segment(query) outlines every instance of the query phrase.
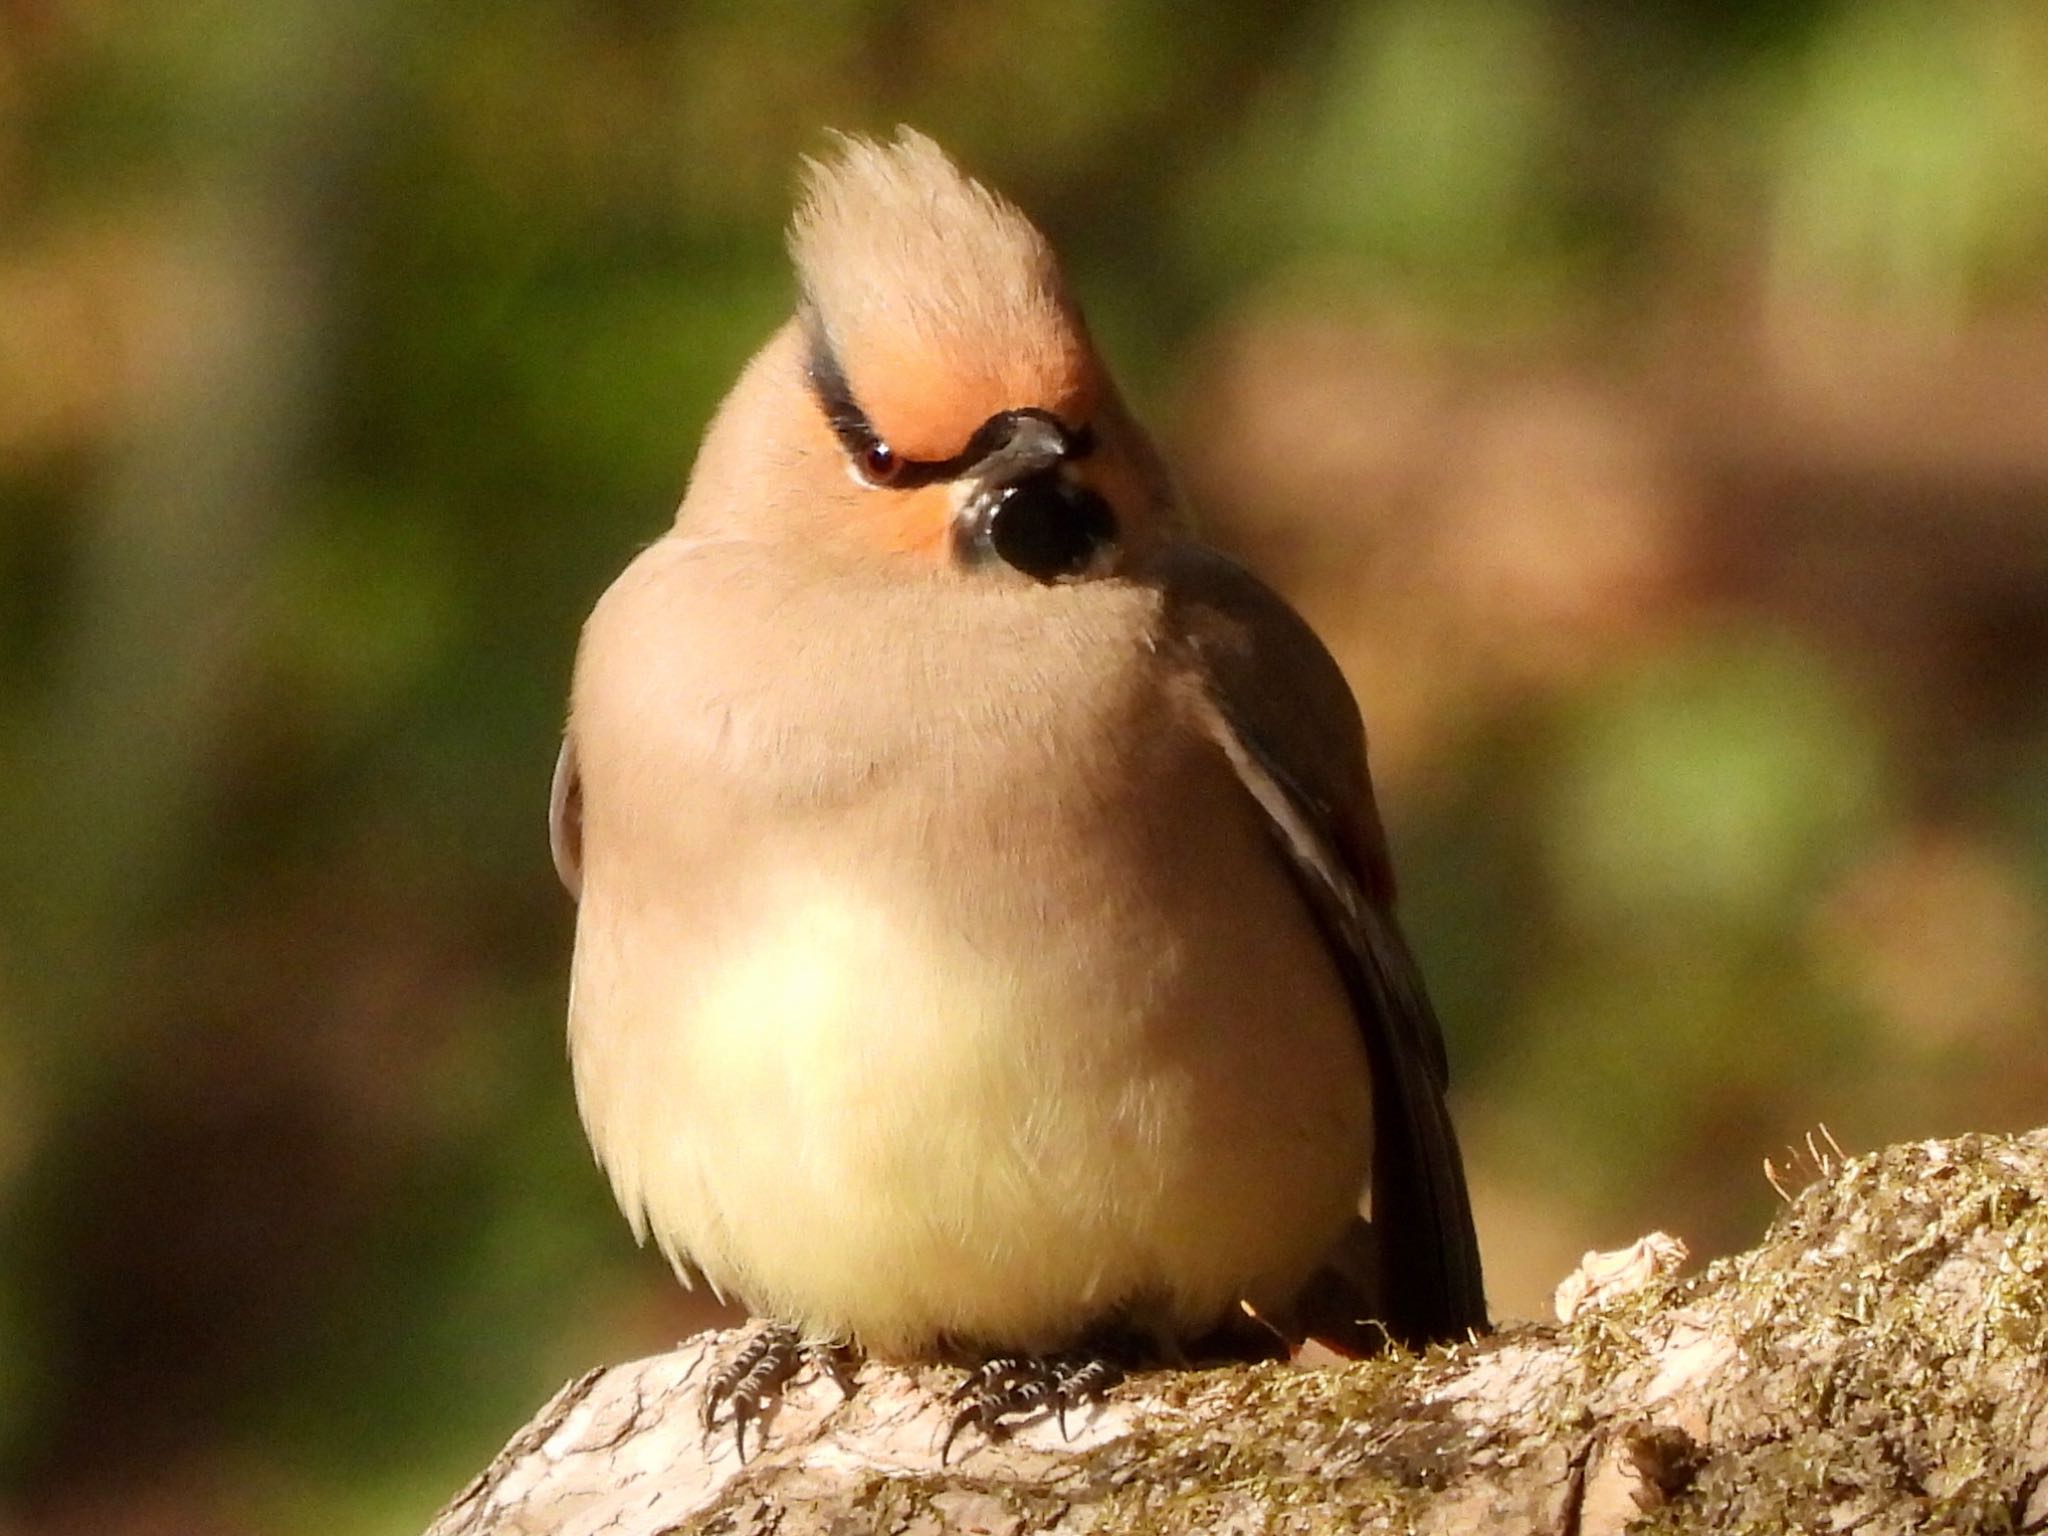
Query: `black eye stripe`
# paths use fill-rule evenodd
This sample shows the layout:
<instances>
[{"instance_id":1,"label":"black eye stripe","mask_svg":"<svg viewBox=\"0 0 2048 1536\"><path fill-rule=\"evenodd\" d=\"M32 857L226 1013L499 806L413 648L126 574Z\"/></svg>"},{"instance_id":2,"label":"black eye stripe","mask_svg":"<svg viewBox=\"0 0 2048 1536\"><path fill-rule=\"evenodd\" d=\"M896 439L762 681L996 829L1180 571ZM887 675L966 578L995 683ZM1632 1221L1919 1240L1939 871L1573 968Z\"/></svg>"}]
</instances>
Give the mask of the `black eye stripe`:
<instances>
[{"instance_id":1,"label":"black eye stripe","mask_svg":"<svg viewBox=\"0 0 2048 1536\"><path fill-rule=\"evenodd\" d=\"M1034 417L1058 428L1068 442L1067 458L1085 458L1096 446L1092 427L1070 430L1052 413L1032 406L998 413L981 424L960 453L941 461L900 458L888 482L890 488L903 489L959 478L1008 441L1018 420ZM888 450L854 396L840 364L814 317L806 316L804 326L808 343L807 381L829 425L850 458L856 463L873 450Z\"/></svg>"},{"instance_id":2,"label":"black eye stripe","mask_svg":"<svg viewBox=\"0 0 2048 1536\"><path fill-rule=\"evenodd\" d=\"M865 414L853 397L843 371L818 325L807 319L805 326L808 342L807 377L812 391L831 428L851 456L857 456L879 445L879 440Z\"/></svg>"}]
</instances>

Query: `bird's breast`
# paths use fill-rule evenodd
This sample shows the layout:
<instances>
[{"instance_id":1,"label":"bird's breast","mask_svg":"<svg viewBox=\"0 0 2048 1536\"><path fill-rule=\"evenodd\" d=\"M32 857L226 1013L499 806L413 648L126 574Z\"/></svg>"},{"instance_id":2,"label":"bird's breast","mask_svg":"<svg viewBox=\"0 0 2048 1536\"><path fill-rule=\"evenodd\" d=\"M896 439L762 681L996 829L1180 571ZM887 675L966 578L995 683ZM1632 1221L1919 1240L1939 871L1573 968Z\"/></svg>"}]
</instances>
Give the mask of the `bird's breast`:
<instances>
[{"instance_id":1,"label":"bird's breast","mask_svg":"<svg viewBox=\"0 0 2048 1536\"><path fill-rule=\"evenodd\" d=\"M849 629L730 617L660 689L641 677L631 707L579 678L577 729L585 776L585 872L570 1023L581 1107L623 1205L665 1244L760 1309L894 1350L926 1347L941 1334L1018 1345L1052 1345L1116 1307L1142 1303L1172 1328L1194 1327L1242 1296L1284 1297L1356 1207L1370 1139L1363 1051L1341 986L1246 793L1189 720L1138 609L1050 623L1026 604L908 624L886 604Z\"/></svg>"}]
</instances>

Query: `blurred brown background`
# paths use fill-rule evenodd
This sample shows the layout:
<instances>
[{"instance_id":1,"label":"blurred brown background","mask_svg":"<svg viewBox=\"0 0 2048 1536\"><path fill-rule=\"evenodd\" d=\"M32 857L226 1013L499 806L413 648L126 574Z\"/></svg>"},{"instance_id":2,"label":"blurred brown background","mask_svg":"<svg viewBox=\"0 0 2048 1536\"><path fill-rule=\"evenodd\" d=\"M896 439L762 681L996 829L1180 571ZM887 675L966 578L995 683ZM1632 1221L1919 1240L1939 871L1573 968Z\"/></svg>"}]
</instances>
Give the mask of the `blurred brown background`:
<instances>
[{"instance_id":1,"label":"blurred brown background","mask_svg":"<svg viewBox=\"0 0 2048 1536\"><path fill-rule=\"evenodd\" d=\"M570 912L546 860L542 811L576 625L606 581L669 517L706 414L791 297L779 243L796 157L837 127L924 126L1044 221L1066 250L1097 331L1219 538L1282 584L1332 640L1364 697L1414 931L1448 1022L1497 1307L1531 1315L1580 1250L1667 1226L1707 1253L1745 1244L1771 1213L1759 1160L1825 1120L1845 1145L2048 1120L2048 12L2034 0L1638 0L1311 0L1206 9L1159 0L661 4L654 0L0 1L0 1509L0 1530L125 1532L413 1531L563 1376L667 1343L698 1317L618 1219L575 1125L560 1037Z\"/></svg>"}]
</instances>

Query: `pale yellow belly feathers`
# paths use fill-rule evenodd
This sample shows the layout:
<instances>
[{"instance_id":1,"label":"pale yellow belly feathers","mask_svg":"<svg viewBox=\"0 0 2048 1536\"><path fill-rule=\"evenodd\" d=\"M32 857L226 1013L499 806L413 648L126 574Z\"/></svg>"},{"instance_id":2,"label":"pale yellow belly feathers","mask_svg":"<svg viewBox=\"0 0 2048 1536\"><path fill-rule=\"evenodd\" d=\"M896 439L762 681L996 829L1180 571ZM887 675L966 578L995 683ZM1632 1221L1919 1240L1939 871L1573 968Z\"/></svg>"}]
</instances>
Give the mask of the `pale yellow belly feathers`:
<instances>
[{"instance_id":1,"label":"pale yellow belly feathers","mask_svg":"<svg viewBox=\"0 0 2048 1536\"><path fill-rule=\"evenodd\" d=\"M801 632L867 634L865 689L823 693L766 681L744 695L701 688L727 648L767 646L767 627L828 599L762 593L746 550L657 546L607 599L586 635L586 652L655 641L696 669L676 678L598 671L578 686L578 728L607 749L585 758L585 863L569 1025L581 1113L621 1203L642 1233L755 1312L888 1353L922 1352L943 1341L1044 1350L1124 1313L1136 1327L1183 1339L1216 1324L1241 1300L1281 1309L1354 1215L1369 1172L1370 1098L1364 1046L1343 985L1258 811L1220 752L1189 725L1159 671L1113 660L1146 655L1154 601L1143 594L1021 594L1005 605L982 598L957 628L991 657L966 705L911 650L886 644L894 620L863 590ZM717 560L719 612L660 601L671 574ZM1054 599L1093 614L1062 648L1019 643ZM1078 756L1109 742L1125 758L1117 775L1075 772ZM787 677L847 661L795 651L777 660Z\"/></svg>"},{"instance_id":2,"label":"pale yellow belly feathers","mask_svg":"<svg viewBox=\"0 0 2048 1536\"><path fill-rule=\"evenodd\" d=\"M1125 1306L1137 1325L1184 1338L1218 1322L1241 1297L1275 1310L1287 1301L1353 1211L1365 1180L1370 1123L1362 1052L1343 996L1293 944L1163 956L1149 1001L1065 951L1060 932L1020 933L1004 952L981 948L944 920L843 878L788 870L758 896L758 917L684 958L620 914L586 906L576 968L575 1050L584 1114L622 1202L666 1248L757 1311L887 1353L926 1350L944 1338L1015 1348L1055 1348Z\"/></svg>"}]
</instances>

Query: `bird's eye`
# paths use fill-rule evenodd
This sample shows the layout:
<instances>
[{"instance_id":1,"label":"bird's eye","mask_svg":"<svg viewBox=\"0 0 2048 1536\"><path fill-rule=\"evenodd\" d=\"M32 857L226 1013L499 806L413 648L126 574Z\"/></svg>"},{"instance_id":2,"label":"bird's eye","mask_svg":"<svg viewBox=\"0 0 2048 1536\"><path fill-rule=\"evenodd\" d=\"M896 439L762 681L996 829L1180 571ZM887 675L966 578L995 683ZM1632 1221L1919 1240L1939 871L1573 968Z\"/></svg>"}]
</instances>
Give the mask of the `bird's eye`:
<instances>
[{"instance_id":1,"label":"bird's eye","mask_svg":"<svg viewBox=\"0 0 2048 1536\"><path fill-rule=\"evenodd\" d=\"M863 449L859 457L859 469L863 478L874 486L885 486L894 480L900 472L903 460L886 444L876 440Z\"/></svg>"}]
</instances>

